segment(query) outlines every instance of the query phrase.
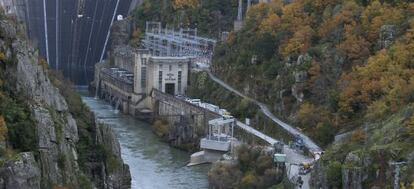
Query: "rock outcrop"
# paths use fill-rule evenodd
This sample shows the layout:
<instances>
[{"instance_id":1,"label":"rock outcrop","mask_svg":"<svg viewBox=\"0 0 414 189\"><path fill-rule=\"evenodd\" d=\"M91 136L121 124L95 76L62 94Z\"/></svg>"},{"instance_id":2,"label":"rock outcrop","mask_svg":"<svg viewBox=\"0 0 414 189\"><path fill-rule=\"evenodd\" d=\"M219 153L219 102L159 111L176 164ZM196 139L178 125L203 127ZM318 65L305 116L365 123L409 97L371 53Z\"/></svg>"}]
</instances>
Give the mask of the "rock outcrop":
<instances>
[{"instance_id":1,"label":"rock outcrop","mask_svg":"<svg viewBox=\"0 0 414 189\"><path fill-rule=\"evenodd\" d=\"M326 171L326 168L323 166L321 161L318 161L314 166L310 174L311 174L310 184L311 188L326 189L328 189L329 188L328 183Z\"/></svg>"},{"instance_id":2,"label":"rock outcrop","mask_svg":"<svg viewBox=\"0 0 414 189\"><path fill-rule=\"evenodd\" d=\"M345 163L346 164L348 164L348 166L344 166L342 169L342 181L343 189L362 189L362 177L363 173L361 165L361 158L357 156L357 155L353 153L349 153L346 158Z\"/></svg>"},{"instance_id":3,"label":"rock outcrop","mask_svg":"<svg viewBox=\"0 0 414 189\"><path fill-rule=\"evenodd\" d=\"M108 150L113 152L112 155L106 163L107 169L109 169L105 172L102 172L103 175L105 175L105 189L127 189L131 187L131 177L128 165L123 163L120 150L120 145L113 132L111 128L105 125L99 125L97 132L97 139L98 143L102 144ZM108 165L108 163L112 164L114 165Z\"/></svg>"},{"instance_id":4,"label":"rock outcrop","mask_svg":"<svg viewBox=\"0 0 414 189\"><path fill-rule=\"evenodd\" d=\"M40 188L40 184L41 176L40 169L37 162L35 160L34 154L31 152L26 152L18 154L14 161L9 161L4 164L0 169L0 189L29 189Z\"/></svg>"},{"instance_id":5,"label":"rock outcrop","mask_svg":"<svg viewBox=\"0 0 414 189\"><path fill-rule=\"evenodd\" d=\"M378 42L380 48L388 48L392 43L397 35L396 26L394 25L382 25L380 29L380 34Z\"/></svg>"}]
</instances>

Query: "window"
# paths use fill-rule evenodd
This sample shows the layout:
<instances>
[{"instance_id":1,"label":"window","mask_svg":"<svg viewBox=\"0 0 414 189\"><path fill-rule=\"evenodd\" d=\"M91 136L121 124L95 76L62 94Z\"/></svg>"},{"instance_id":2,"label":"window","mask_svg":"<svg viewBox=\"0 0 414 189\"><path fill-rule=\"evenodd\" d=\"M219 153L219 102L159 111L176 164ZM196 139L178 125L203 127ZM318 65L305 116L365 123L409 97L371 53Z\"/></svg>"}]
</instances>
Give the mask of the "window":
<instances>
[{"instance_id":1,"label":"window","mask_svg":"<svg viewBox=\"0 0 414 189\"><path fill-rule=\"evenodd\" d=\"M146 67L142 67L141 72L141 88L144 90L146 87L146 71L147 71Z\"/></svg>"},{"instance_id":2,"label":"window","mask_svg":"<svg viewBox=\"0 0 414 189\"><path fill-rule=\"evenodd\" d=\"M172 71L172 65L169 65L169 71Z\"/></svg>"},{"instance_id":3,"label":"window","mask_svg":"<svg viewBox=\"0 0 414 189\"><path fill-rule=\"evenodd\" d=\"M163 66L162 64L159 64L159 68L160 70L164 67Z\"/></svg>"},{"instance_id":4,"label":"window","mask_svg":"<svg viewBox=\"0 0 414 189\"><path fill-rule=\"evenodd\" d=\"M181 85L182 79L182 71L178 71L178 93L181 93L182 83Z\"/></svg>"},{"instance_id":5,"label":"window","mask_svg":"<svg viewBox=\"0 0 414 189\"><path fill-rule=\"evenodd\" d=\"M159 79L158 84L159 86L158 87L161 92L162 90L162 76L163 72L161 71L159 71Z\"/></svg>"},{"instance_id":6,"label":"window","mask_svg":"<svg viewBox=\"0 0 414 189\"><path fill-rule=\"evenodd\" d=\"M142 65L146 65L147 63L147 59L145 58L141 58L141 63Z\"/></svg>"}]
</instances>

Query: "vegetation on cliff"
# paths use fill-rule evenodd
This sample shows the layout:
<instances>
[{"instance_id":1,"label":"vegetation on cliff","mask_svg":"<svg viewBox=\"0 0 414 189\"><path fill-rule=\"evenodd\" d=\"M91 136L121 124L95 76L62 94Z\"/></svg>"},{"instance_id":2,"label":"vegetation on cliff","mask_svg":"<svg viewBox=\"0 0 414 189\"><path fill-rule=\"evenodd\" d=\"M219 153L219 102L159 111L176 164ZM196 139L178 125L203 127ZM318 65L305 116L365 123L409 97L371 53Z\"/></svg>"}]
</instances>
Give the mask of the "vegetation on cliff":
<instances>
[{"instance_id":1,"label":"vegetation on cliff","mask_svg":"<svg viewBox=\"0 0 414 189\"><path fill-rule=\"evenodd\" d=\"M175 0L171 1L163 0L144 0L142 3L132 14L133 19L137 26L141 31L145 31L145 21L159 21L173 28L181 27L186 28L197 28L201 35L206 35L219 37L218 31L228 31L231 29L237 6L237 1L235 0Z\"/></svg>"},{"instance_id":2,"label":"vegetation on cliff","mask_svg":"<svg viewBox=\"0 0 414 189\"><path fill-rule=\"evenodd\" d=\"M16 89L16 75L5 70L15 67L16 60L10 51L12 39L8 34L7 28L0 28L0 40L2 44L0 47L0 159L5 160L16 152L30 151L37 148L37 142L35 128L35 122L31 115L31 111L24 96L20 95ZM0 16L2 20L6 19L3 15Z\"/></svg>"}]
</instances>

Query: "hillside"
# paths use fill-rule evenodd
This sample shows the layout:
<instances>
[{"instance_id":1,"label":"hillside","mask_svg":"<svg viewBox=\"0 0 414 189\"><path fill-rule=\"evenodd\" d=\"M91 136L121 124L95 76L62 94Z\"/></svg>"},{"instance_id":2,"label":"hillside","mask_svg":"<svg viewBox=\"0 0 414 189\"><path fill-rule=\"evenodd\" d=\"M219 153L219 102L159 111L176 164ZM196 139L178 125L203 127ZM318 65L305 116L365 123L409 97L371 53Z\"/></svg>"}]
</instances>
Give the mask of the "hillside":
<instances>
[{"instance_id":1,"label":"hillside","mask_svg":"<svg viewBox=\"0 0 414 189\"><path fill-rule=\"evenodd\" d=\"M228 83L246 94L270 105L272 111L303 130L328 150L319 168L329 175L323 178L315 176L315 183L322 187L337 188L346 187L356 183L366 188L378 187L383 188L391 187L393 167L388 164L389 161L404 161L409 162L403 168L401 183L407 185L413 182L414 152L412 145L414 138L413 128L414 116L412 109L414 104L414 13L414 4L409 1L313 0L305 0L285 1L275 0L267 4L262 3L256 4L249 9L241 31L231 33L225 42L218 45L213 62L212 71ZM142 28L144 20L157 20L169 24L186 23L186 26L202 26L200 30L211 36L218 36L220 31L231 30L237 7L237 1L221 1L222 7L229 7L230 12L211 6L202 0L193 0L183 1L175 0L161 5L161 1L147 1L134 13L134 18ZM229 95L218 95L217 86L201 87L195 82L196 90L189 89L191 94L211 100L225 106L235 104ZM225 27L212 23L210 14L200 15L201 10L208 12L219 11L226 23ZM363 169L362 176L355 180L349 170L358 166ZM239 111L242 103L232 108ZM248 116L256 116L251 111ZM193 80L206 82L199 78ZM192 20L186 17L197 18Z\"/></svg>"}]
</instances>

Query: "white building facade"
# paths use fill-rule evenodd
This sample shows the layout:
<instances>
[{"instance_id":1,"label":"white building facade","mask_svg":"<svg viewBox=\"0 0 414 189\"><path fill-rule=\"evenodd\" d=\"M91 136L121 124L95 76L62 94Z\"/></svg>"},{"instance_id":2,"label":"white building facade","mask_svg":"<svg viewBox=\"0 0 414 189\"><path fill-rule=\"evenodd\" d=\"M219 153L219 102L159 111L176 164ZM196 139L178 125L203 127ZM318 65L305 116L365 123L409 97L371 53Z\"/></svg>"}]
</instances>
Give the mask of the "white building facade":
<instances>
[{"instance_id":1,"label":"white building facade","mask_svg":"<svg viewBox=\"0 0 414 189\"><path fill-rule=\"evenodd\" d=\"M134 79L134 93L139 94L149 94L153 88L161 91L168 94L173 95L181 95L185 94L188 84L189 71L191 59L187 57L163 57L151 56L147 51L141 51L136 54L135 58Z\"/></svg>"}]
</instances>

